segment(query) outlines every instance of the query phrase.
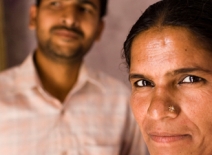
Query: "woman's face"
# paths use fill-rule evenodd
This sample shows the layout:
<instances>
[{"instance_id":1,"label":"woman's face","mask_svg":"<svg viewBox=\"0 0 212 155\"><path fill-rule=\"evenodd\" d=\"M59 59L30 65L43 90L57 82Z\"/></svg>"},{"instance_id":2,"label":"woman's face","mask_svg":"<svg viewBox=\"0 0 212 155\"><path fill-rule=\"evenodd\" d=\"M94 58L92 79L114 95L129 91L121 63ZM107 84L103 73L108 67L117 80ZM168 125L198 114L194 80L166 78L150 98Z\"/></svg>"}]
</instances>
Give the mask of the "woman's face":
<instances>
[{"instance_id":1,"label":"woman's face","mask_svg":"<svg viewBox=\"0 0 212 155\"><path fill-rule=\"evenodd\" d=\"M142 133L151 155L212 155L212 68L212 53L206 51L190 33L190 32L183 28L166 27L164 28L153 28L138 35L134 40L132 44L131 53L130 81L132 86L131 105L134 115L140 127ZM168 107L174 107L174 111Z\"/></svg>"}]
</instances>

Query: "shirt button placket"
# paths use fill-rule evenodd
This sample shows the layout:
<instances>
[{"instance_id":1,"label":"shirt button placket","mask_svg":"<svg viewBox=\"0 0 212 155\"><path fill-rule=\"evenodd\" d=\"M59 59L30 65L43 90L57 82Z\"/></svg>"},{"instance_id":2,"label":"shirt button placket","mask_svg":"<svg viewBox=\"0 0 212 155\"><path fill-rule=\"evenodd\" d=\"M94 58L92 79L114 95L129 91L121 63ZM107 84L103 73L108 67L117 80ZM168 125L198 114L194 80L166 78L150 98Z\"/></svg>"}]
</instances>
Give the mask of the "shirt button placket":
<instances>
[{"instance_id":1,"label":"shirt button placket","mask_svg":"<svg viewBox=\"0 0 212 155\"><path fill-rule=\"evenodd\" d=\"M61 155L68 155L67 152L68 151L63 151Z\"/></svg>"}]
</instances>

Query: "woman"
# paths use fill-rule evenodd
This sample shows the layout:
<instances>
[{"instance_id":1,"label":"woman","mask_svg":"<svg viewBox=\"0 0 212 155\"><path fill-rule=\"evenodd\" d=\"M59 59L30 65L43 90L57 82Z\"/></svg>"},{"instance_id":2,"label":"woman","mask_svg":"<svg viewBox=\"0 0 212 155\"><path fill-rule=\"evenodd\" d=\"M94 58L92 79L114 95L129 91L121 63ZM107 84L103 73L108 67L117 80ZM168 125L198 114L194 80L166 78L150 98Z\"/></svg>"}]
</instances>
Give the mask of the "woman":
<instances>
[{"instance_id":1,"label":"woman","mask_svg":"<svg viewBox=\"0 0 212 155\"><path fill-rule=\"evenodd\" d=\"M149 7L138 20L132 28L124 44L124 54L129 70L129 77L132 88L131 105L134 115L142 133L151 155L212 155L212 0L163 0Z\"/></svg>"}]
</instances>

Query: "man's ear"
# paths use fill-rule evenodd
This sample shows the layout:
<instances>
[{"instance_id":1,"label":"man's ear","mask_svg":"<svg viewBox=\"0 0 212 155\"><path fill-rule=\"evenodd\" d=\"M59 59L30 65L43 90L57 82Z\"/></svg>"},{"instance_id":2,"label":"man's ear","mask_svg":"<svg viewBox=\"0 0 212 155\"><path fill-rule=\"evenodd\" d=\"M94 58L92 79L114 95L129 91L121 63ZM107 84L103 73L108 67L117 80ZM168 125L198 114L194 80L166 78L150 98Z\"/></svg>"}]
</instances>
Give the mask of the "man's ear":
<instances>
[{"instance_id":1,"label":"man's ear","mask_svg":"<svg viewBox=\"0 0 212 155\"><path fill-rule=\"evenodd\" d=\"M97 33L96 37L96 41L99 41L100 39L105 26L105 22L102 20L100 20L100 21Z\"/></svg>"},{"instance_id":2,"label":"man's ear","mask_svg":"<svg viewBox=\"0 0 212 155\"><path fill-rule=\"evenodd\" d=\"M37 6L34 5L30 7L30 15L29 19L30 17L29 22L29 29L33 30L36 29L36 25L37 11Z\"/></svg>"}]
</instances>

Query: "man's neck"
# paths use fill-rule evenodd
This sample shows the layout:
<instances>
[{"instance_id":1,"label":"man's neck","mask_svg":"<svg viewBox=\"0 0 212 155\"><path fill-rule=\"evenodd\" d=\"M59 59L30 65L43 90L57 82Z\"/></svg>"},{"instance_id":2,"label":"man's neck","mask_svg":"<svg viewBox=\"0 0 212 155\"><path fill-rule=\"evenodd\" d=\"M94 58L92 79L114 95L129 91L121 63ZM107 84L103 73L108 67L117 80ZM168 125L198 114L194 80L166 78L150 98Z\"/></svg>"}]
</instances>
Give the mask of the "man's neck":
<instances>
[{"instance_id":1,"label":"man's neck","mask_svg":"<svg viewBox=\"0 0 212 155\"><path fill-rule=\"evenodd\" d=\"M46 57L40 52L36 52L34 58L39 77L40 77L41 82L45 90L53 96L62 102L64 101L66 97L73 87L77 80L80 67L81 63L66 64L60 63L55 62L50 59L49 59Z\"/></svg>"}]
</instances>

